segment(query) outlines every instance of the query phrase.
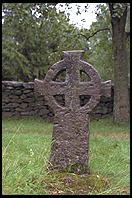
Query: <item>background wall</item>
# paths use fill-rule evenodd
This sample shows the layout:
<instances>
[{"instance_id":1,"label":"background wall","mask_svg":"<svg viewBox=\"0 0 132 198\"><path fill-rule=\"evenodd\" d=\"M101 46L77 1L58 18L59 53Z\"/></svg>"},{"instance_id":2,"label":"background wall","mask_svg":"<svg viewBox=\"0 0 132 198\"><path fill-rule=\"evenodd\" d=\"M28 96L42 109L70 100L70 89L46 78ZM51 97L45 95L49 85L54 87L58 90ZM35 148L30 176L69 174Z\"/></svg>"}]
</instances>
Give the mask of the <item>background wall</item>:
<instances>
[{"instance_id":1,"label":"background wall","mask_svg":"<svg viewBox=\"0 0 132 198\"><path fill-rule=\"evenodd\" d=\"M49 121L53 121L54 114L53 110L49 107L43 96L37 97L35 97L34 92L34 83L32 82L24 83L26 82L8 81L2 81L2 116L5 117L10 117L14 116L19 117L25 117L29 116L36 117L41 117L46 120ZM113 111L113 101L114 91L114 87L112 84L111 91L111 97L109 98L101 97L100 103L97 105L95 109L91 112L91 116L94 118L99 118L111 115ZM81 96L80 101L81 105L85 104L86 103L88 99L86 96ZM65 99L60 96L56 96L56 100L61 104L64 104L64 100Z\"/></svg>"}]
</instances>

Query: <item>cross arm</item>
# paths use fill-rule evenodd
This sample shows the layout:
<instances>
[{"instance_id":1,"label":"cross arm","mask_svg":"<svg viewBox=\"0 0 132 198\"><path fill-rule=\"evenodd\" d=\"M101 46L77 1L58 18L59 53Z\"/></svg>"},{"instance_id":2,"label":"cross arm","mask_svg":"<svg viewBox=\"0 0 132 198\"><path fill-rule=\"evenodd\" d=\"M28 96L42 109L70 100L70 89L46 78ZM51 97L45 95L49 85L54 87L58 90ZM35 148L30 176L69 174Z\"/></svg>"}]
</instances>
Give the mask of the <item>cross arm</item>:
<instances>
[{"instance_id":1,"label":"cross arm","mask_svg":"<svg viewBox=\"0 0 132 198\"><path fill-rule=\"evenodd\" d=\"M111 80L107 80L109 81L102 82L101 85L101 95L106 97L110 97L111 95Z\"/></svg>"},{"instance_id":2,"label":"cross arm","mask_svg":"<svg viewBox=\"0 0 132 198\"><path fill-rule=\"evenodd\" d=\"M67 93L66 92L67 83L65 82L58 82L52 81L49 83L49 87L51 95L63 94Z\"/></svg>"},{"instance_id":3,"label":"cross arm","mask_svg":"<svg viewBox=\"0 0 132 198\"><path fill-rule=\"evenodd\" d=\"M84 83L80 83L79 86L79 94L82 95L91 95L89 96L94 95L100 94L97 92L99 92L97 88L96 87L93 82L82 82Z\"/></svg>"},{"instance_id":4,"label":"cross arm","mask_svg":"<svg viewBox=\"0 0 132 198\"><path fill-rule=\"evenodd\" d=\"M44 81L36 79L34 81L34 91L36 96L45 95L44 85Z\"/></svg>"}]
</instances>

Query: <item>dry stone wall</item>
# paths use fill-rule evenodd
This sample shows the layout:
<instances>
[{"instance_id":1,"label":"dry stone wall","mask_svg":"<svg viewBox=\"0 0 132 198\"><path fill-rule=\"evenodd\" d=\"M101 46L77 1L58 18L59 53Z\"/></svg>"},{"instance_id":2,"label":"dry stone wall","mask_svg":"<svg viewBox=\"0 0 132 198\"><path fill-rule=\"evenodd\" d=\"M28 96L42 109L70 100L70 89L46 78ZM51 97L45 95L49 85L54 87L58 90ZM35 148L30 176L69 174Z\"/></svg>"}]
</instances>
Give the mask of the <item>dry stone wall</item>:
<instances>
[{"instance_id":1,"label":"dry stone wall","mask_svg":"<svg viewBox=\"0 0 132 198\"><path fill-rule=\"evenodd\" d=\"M48 105L46 101L45 100L44 96L35 97L34 92L34 82L27 82L7 81L2 81L2 116L5 117L41 117L46 120L49 121L53 121L54 113L52 109ZM114 91L113 86L112 84L111 91L111 96L110 98L102 97L101 98L100 102L96 107L91 113L92 118L98 118L111 115L113 111L113 101ZM80 104L83 106L88 100L88 96L81 96L80 100ZM64 100L63 96L58 96L57 94L56 98L57 102L61 104L64 104Z\"/></svg>"}]
</instances>

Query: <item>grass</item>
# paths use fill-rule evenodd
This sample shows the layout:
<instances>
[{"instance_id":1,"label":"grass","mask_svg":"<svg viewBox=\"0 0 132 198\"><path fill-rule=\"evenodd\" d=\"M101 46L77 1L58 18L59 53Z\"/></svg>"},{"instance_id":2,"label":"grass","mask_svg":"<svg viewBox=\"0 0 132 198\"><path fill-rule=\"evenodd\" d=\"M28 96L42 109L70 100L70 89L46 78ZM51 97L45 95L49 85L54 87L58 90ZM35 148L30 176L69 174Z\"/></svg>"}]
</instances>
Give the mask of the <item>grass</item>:
<instances>
[{"instance_id":1,"label":"grass","mask_svg":"<svg viewBox=\"0 0 132 198\"><path fill-rule=\"evenodd\" d=\"M24 119L23 117L23 119L15 118L10 118L6 119L7 118L3 119L2 124L2 128L4 132L9 133L16 133L16 130L19 129L19 134L22 133L22 134L25 133L30 133L34 134L35 133L42 134L46 135L49 134L51 135L53 128L53 124L51 123L44 122L44 120L40 119L36 119L28 118Z\"/></svg>"},{"instance_id":2,"label":"grass","mask_svg":"<svg viewBox=\"0 0 132 198\"><path fill-rule=\"evenodd\" d=\"M2 124L2 133L3 131L2 140L2 191L3 195L59 195L68 194L77 195L81 194L90 195L126 195L130 194L130 146L129 133L130 129L129 125L116 125L112 123L112 119L109 118L96 121L91 121L90 126L90 175L78 175L71 173L49 172L46 167L47 167L48 159L50 154L51 142L51 136L53 128L53 124L44 122L42 119L21 119L11 118L9 119L3 119Z\"/></svg>"},{"instance_id":3,"label":"grass","mask_svg":"<svg viewBox=\"0 0 132 198\"><path fill-rule=\"evenodd\" d=\"M113 124L113 122L112 118L104 118L106 119L101 119L93 121L90 124L90 133L94 135L99 136L114 138L118 137L121 138L129 138L130 136L130 128L129 124Z\"/></svg>"}]
</instances>

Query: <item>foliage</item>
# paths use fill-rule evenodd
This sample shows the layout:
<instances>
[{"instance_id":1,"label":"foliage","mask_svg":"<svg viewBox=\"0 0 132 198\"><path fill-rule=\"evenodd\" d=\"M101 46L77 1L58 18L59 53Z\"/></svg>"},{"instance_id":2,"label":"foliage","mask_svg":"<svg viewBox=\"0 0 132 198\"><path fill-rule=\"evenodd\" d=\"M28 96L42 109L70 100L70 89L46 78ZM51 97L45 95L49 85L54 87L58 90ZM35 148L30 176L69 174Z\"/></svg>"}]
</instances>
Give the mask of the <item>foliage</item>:
<instances>
[{"instance_id":1,"label":"foliage","mask_svg":"<svg viewBox=\"0 0 132 198\"><path fill-rule=\"evenodd\" d=\"M112 34L111 19L108 4L99 4L98 6L97 4L96 15L96 22L93 22L89 30L85 29L83 31L83 35L85 35L84 41L86 38L90 38L87 41L87 49L85 53L85 60L89 62L94 65L94 66L100 74L103 80L106 80L111 79L113 83L114 79L114 59L112 41ZM130 69L130 42L129 37L126 41L127 45L128 63ZM126 26L126 31L128 31L129 33L130 27L130 9L128 5L128 14ZM127 5L125 3L125 6L120 5L118 10L120 10L122 6L123 8ZM129 76L129 81L130 79L130 74ZM90 36L90 35L94 35L95 36ZM102 31L98 31L101 30L102 28Z\"/></svg>"},{"instance_id":2,"label":"foliage","mask_svg":"<svg viewBox=\"0 0 132 198\"><path fill-rule=\"evenodd\" d=\"M112 17L117 18L115 17L119 18L123 15L124 11L126 8L128 3L110 3L113 8Z\"/></svg>"},{"instance_id":3,"label":"foliage","mask_svg":"<svg viewBox=\"0 0 132 198\"><path fill-rule=\"evenodd\" d=\"M56 7L57 3L3 3L2 6L3 19L2 28L2 79L5 80L32 81L34 81L34 78L44 79L46 73L51 65L63 58L62 57L62 50L74 50L81 49L85 50L84 60L92 64L97 70L100 74L103 80L113 79L113 70L114 66L113 59L112 38L112 34L110 20L110 16L108 6L108 4L99 4L96 9L97 21L92 23L90 29L79 29L74 25L69 25L69 18L71 12L67 13L68 18L63 11L56 12ZM128 16L127 21L126 30L129 31L130 25L129 21L130 17L130 10L128 10ZM72 4L66 2L67 10L72 10ZM80 14L80 9L78 5L76 5L77 10L77 14ZM127 40L128 46L128 61L129 59L129 39ZM108 28L106 30L98 32L94 34L97 31L104 28ZM88 4L84 11L88 11ZM94 35L87 39L90 35Z\"/></svg>"},{"instance_id":4,"label":"foliage","mask_svg":"<svg viewBox=\"0 0 132 198\"><path fill-rule=\"evenodd\" d=\"M97 70L100 74L102 78L102 80L106 80L111 79L113 83L114 79L114 59L112 41L112 35L111 18L109 10L108 4L98 4L96 10L96 22L93 22L89 30L85 29L80 30L80 34L85 42L85 60L92 64ZM128 4L127 3L128 9L127 19L126 26L126 31L129 35L130 25L130 9ZM130 41L129 36L126 41L127 45L128 63L130 69ZM126 4L124 5L119 5L119 11L122 7L123 10L125 8ZM130 80L130 70L128 74L129 76L129 82Z\"/></svg>"},{"instance_id":5,"label":"foliage","mask_svg":"<svg viewBox=\"0 0 132 198\"><path fill-rule=\"evenodd\" d=\"M17 80L27 81L32 80L32 82L36 76L43 79L49 67L58 60L60 59L60 53L62 50L79 48L78 43L76 40L76 36L77 29L68 24L68 21L64 13L57 14L55 6L50 3L43 4L25 3L4 3L3 6L3 14L4 12L2 28L3 38L2 48L3 63L2 67L3 71L3 79L12 80L16 79ZM72 39L74 39L72 43Z\"/></svg>"},{"instance_id":6,"label":"foliage","mask_svg":"<svg viewBox=\"0 0 132 198\"><path fill-rule=\"evenodd\" d=\"M108 29L102 31L97 33L94 37L90 38L89 43L90 41L90 45L92 52L90 58L90 62L95 66L100 74L103 80L108 80L108 78L112 80L113 82L114 75L113 77L113 72L114 64L113 60L112 41L111 28L110 21L110 17L107 5L98 5L97 10L97 18L96 16L97 22L92 23L91 27L91 31L93 32L102 28L107 27Z\"/></svg>"}]
</instances>

